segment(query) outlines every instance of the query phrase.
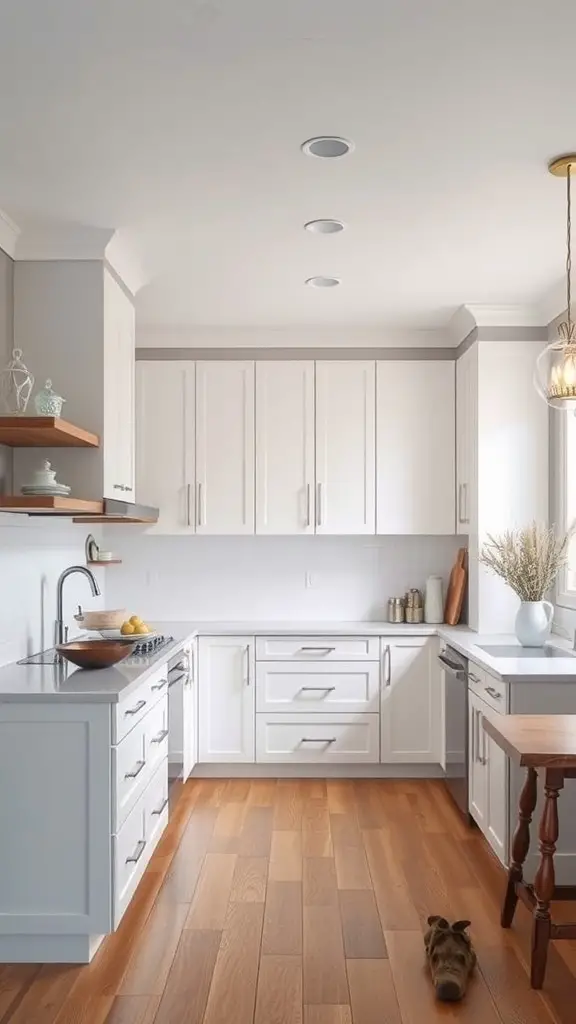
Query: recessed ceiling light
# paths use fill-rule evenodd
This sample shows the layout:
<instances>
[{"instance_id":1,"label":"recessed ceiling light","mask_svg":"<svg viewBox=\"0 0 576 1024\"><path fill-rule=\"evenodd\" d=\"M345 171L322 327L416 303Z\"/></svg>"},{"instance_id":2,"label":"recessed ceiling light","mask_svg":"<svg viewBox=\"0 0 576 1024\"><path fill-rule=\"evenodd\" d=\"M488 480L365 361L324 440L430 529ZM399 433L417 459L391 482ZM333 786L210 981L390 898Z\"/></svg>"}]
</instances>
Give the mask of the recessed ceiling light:
<instances>
[{"instance_id":1,"label":"recessed ceiling light","mask_svg":"<svg viewBox=\"0 0 576 1024\"><path fill-rule=\"evenodd\" d=\"M312 233L325 234L331 234L338 233L344 230L345 225L342 221L335 219L318 219L306 223L304 226L306 230Z\"/></svg>"},{"instance_id":2,"label":"recessed ceiling light","mask_svg":"<svg viewBox=\"0 0 576 1024\"><path fill-rule=\"evenodd\" d=\"M308 285L315 288L332 288L338 286L340 283L340 279L333 277L316 276L308 279L304 282Z\"/></svg>"},{"instance_id":3,"label":"recessed ceiling light","mask_svg":"<svg viewBox=\"0 0 576 1024\"><path fill-rule=\"evenodd\" d=\"M311 138L302 144L301 149L307 155L327 159L339 158L346 155L354 149L354 144L350 141L340 137L329 136Z\"/></svg>"}]
</instances>

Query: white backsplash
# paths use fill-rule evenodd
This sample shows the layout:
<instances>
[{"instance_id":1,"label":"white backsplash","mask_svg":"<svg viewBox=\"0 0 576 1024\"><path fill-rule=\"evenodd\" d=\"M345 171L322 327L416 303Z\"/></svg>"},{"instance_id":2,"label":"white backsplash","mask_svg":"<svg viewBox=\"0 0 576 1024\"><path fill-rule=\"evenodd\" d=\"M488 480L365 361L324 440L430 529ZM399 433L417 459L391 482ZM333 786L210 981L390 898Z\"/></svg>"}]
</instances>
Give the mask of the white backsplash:
<instances>
[{"instance_id":1,"label":"white backsplash","mask_svg":"<svg viewBox=\"0 0 576 1024\"><path fill-rule=\"evenodd\" d=\"M148 619L199 620L385 620L388 596L403 594L409 587L423 588L427 575L439 573L447 580L461 540L455 537L381 537L377 538L339 537L167 537L146 535L132 527L106 528L105 546L116 551L124 563L106 570L107 607L123 607Z\"/></svg>"},{"instance_id":2,"label":"white backsplash","mask_svg":"<svg viewBox=\"0 0 576 1024\"><path fill-rule=\"evenodd\" d=\"M80 526L46 519L22 519L7 515L0 515L0 664L5 664L52 645L54 621L56 616L56 584L61 571L71 564L85 564L84 543L87 531ZM73 616L79 603L88 608L104 607L104 596L93 599L88 581L80 576L68 578L64 587L64 614L73 635L77 629ZM102 592L104 588L106 569L97 569L97 577Z\"/></svg>"}]
</instances>

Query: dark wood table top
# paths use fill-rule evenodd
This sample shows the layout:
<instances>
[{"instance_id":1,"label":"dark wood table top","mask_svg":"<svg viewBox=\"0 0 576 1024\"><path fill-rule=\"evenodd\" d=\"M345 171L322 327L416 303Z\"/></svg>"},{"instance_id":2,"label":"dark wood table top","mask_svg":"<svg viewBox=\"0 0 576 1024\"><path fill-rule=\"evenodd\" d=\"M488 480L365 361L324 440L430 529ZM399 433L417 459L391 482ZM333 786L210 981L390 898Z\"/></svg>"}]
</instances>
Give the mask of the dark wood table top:
<instances>
[{"instance_id":1,"label":"dark wood table top","mask_svg":"<svg viewBox=\"0 0 576 1024\"><path fill-rule=\"evenodd\" d=\"M483 718L484 729L492 738L513 760L526 767L541 767L576 768L576 715L502 715L495 713Z\"/></svg>"}]
</instances>

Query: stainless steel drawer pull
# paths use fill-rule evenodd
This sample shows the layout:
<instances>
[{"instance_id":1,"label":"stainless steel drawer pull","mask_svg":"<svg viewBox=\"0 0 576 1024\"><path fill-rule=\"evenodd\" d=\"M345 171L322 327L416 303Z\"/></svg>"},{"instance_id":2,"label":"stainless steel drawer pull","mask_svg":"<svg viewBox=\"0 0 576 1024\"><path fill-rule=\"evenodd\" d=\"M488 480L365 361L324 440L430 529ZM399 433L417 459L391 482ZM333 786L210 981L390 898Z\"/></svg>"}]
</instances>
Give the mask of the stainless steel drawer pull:
<instances>
[{"instance_id":1,"label":"stainless steel drawer pull","mask_svg":"<svg viewBox=\"0 0 576 1024\"><path fill-rule=\"evenodd\" d=\"M482 680L471 672L468 672L468 679L477 684L481 684Z\"/></svg>"},{"instance_id":2,"label":"stainless steel drawer pull","mask_svg":"<svg viewBox=\"0 0 576 1024\"><path fill-rule=\"evenodd\" d=\"M331 744L336 742L336 737L326 738L311 738L303 737L300 742L303 743L320 743Z\"/></svg>"},{"instance_id":3,"label":"stainless steel drawer pull","mask_svg":"<svg viewBox=\"0 0 576 1024\"><path fill-rule=\"evenodd\" d=\"M163 729L162 731L152 738L151 742L155 744L160 743L168 736L168 729Z\"/></svg>"},{"instance_id":4,"label":"stainless steel drawer pull","mask_svg":"<svg viewBox=\"0 0 576 1024\"><path fill-rule=\"evenodd\" d=\"M186 678L187 672L183 672L174 678L170 677L169 682L169 688L170 688L181 681Z\"/></svg>"},{"instance_id":5,"label":"stainless steel drawer pull","mask_svg":"<svg viewBox=\"0 0 576 1024\"><path fill-rule=\"evenodd\" d=\"M487 688L486 686L486 692L496 699L502 699L503 695L492 687L488 686Z\"/></svg>"},{"instance_id":6,"label":"stainless steel drawer pull","mask_svg":"<svg viewBox=\"0 0 576 1024\"><path fill-rule=\"evenodd\" d=\"M124 712L125 716L137 714L141 710L146 706L146 700L142 699L132 708L128 709Z\"/></svg>"},{"instance_id":7,"label":"stainless steel drawer pull","mask_svg":"<svg viewBox=\"0 0 576 1024\"><path fill-rule=\"evenodd\" d=\"M167 806L169 802L169 800L167 796L159 808L152 811L152 815L161 815Z\"/></svg>"},{"instance_id":8,"label":"stainless steel drawer pull","mask_svg":"<svg viewBox=\"0 0 576 1024\"><path fill-rule=\"evenodd\" d=\"M144 768L146 763L145 760L142 760L137 762L133 770L125 774L125 779L136 778Z\"/></svg>"},{"instance_id":9,"label":"stainless steel drawer pull","mask_svg":"<svg viewBox=\"0 0 576 1024\"><path fill-rule=\"evenodd\" d=\"M167 680L163 680L158 683L152 685L151 688L152 691L159 691L163 689L167 686Z\"/></svg>"},{"instance_id":10,"label":"stainless steel drawer pull","mask_svg":"<svg viewBox=\"0 0 576 1024\"><path fill-rule=\"evenodd\" d=\"M175 665L170 668L168 674L169 678L174 672L181 671L185 671L188 667L186 660L182 660Z\"/></svg>"},{"instance_id":11,"label":"stainless steel drawer pull","mask_svg":"<svg viewBox=\"0 0 576 1024\"><path fill-rule=\"evenodd\" d=\"M132 863L137 863L141 857L147 844L145 840L140 840L138 843L134 854L127 858L126 858L125 864Z\"/></svg>"},{"instance_id":12,"label":"stainless steel drawer pull","mask_svg":"<svg viewBox=\"0 0 576 1024\"><path fill-rule=\"evenodd\" d=\"M307 652L322 653L326 654L334 652L336 649L336 647L330 647L308 646L302 646L300 649L301 652Z\"/></svg>"},{"instance_id":13,"label":"stainless steel drawer pull","mask_svg":"<svg viewBox=\"0 0 576 1024\"><path fill-rule=\"evenodd\" d=\"M332 692L336 690L336 686L302 686L300 691L313 691Z\"/></svg>"}]
</instances>

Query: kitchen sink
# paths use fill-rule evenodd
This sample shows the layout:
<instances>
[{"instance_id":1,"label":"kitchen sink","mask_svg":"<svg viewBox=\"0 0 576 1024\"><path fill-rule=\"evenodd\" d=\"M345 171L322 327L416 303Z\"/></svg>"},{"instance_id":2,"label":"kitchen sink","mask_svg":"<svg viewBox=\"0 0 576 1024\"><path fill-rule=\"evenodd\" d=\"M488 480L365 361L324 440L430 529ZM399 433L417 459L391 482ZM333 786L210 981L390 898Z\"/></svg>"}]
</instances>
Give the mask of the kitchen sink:
<instances>
[{"instance_id":1,"label":"kitchen sink","mask_svg":"<svg viewBox=\"0 0 576 1024\"><path fill-rule=\"evenodd\" d=\"M25 658L18 661L18 665L53 665L61 663L55 648L53 648L40 652Z\"/></svg>"},{"instance_id":2,"label":"kitchen sink","mask_svg":"<svg viewBox=\"0 0 576 1024\"><path fill-rule=\"evenodd\" d=\"M560 658L564 659L576 657L573 651L559 649L548 645L538 648L533 648L510 644L511 645L478 645L479 648L493 657L498 658L544 658L549 659Z\"/></svg>"}]
</instances>

